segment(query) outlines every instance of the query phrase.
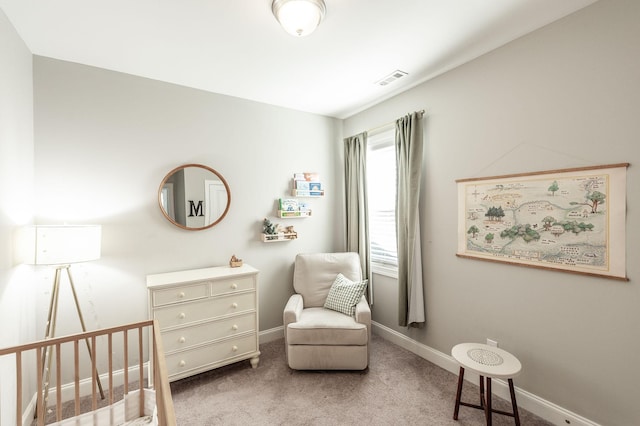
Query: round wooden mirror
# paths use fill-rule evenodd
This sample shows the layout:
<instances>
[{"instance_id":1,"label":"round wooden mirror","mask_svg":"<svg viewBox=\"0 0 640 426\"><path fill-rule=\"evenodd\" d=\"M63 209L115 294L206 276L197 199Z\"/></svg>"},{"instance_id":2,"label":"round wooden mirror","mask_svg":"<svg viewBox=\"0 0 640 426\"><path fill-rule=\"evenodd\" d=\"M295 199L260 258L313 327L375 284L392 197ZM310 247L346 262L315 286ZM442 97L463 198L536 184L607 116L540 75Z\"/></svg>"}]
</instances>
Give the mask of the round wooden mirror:
<instances>
[{"instance_id":1,"label":"round wooden mirror","mask_svg":"<svg viewBox=\"0 0 640 426\"><path fill-rule=\"evenodd\" d=\"M210 228L220 222L226 215L230 207L231 197L229 186L226 181L218 172L211 168L200 164L187 164L175 168L167 174L160 185L158 192L158 200L163 215L173 224L183 229L190 230L201 230Z\"/></svg>"}]
</instances>

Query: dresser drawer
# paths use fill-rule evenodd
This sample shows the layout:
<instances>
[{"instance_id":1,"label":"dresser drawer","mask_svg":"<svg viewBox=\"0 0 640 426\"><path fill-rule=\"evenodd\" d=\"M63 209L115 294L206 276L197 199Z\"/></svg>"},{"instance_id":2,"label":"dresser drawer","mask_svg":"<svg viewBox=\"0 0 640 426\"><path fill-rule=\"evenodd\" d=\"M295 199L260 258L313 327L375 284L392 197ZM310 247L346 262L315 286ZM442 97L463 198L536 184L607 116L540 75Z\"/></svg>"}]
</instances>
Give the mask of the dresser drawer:
<instances>
[{"instance_id":1,"label":"dresser drawer","mask_svg":"<svg viewBox=\"0 0 640 426\"><path fill-rule=\"evenodd\" d=\"M172 354L165 357L169 377L203 367L209 364L219 363L223 363L225 360L241 356L241 355L257 351L257 340L255 335L248 336L227 340L207 346Z\"/></svg>"},{"instance_id":2,"label":"dresser drawer","mask_svg":"<svg viewBox=\"0 0 640 426\"><path fill-rule=\"evenodd\" d=\"M153 306L160 306L185 301L201 299L209 296L209 282L203 282L193 285L176 287L160 290L155 290L153 293Z\"/></svg>"},{"instance_id":3,"label":"dresser drawer","mask_svg":"<svg viewBox=\"0 0 640 426\"><path fill-rule=\"evenodd\" d=\"M171 327L212 319L222 315L226 315L248 311L255 311L255 292L249 292L250 293L233 294L226 296L201 300L180 304L170 305L154 309L154 318L159 321L161 330Z\"/></svg>"},{"instance_id":4,"label":"dresser drawer","mask_svg":"<svg viewBox=\"0 0 640 426\"><path fill-rule=\"evenodd\" d=\"M255 280L250 276L245 276L243 277L237 277L216 281L211 283L211 287L212 295L215 296L233 292L247 290L251 290L255 289Z\"/></svg>"},{"instance_id":5,"label":"dresser drawer","mask_svg":"<svg viewBox=\"0 0 640 426\"><path fill-rule=\"evenodd\" d=\"M256 320L256 314L253 313L195 325L190 327L186 327L163 332L162 337L163 345L166 352L171 352L176 350L188 348L192 346L251 331L258 332L255 330Z\"/></svg>"}]
</instances>

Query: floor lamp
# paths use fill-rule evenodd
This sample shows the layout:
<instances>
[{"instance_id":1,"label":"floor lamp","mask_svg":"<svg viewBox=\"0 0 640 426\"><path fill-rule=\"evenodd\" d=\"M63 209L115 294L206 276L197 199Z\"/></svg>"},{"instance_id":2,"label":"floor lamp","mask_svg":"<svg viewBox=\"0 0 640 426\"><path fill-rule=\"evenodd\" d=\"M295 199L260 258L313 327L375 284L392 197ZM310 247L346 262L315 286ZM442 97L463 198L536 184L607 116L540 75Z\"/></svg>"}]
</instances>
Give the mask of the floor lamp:
<instances>
[{"instance_id":1,"label":"floor lamp","mask_svg":"<svg viewBox=\"0 0 640 426\"><path fill-rule=\"evenodd\" d=\"M66 271L77 313L83 332L87 331L70 270L72 264L100 259L101 233L101 227L97 225L55 225L41 226L31 226L26 230L28 234L26 238L34 248L27 253L26 263L37 265L47 265L56 267L50 299L45 334L45 340L55 337L61 281L62 275ZM43 357L43 409L46 409L49 389L52 358L52 347L47 347ZM96 378L101 398L104 399L104 393L96 368L92 373ZM93 353L89 339L85 339L90 358L93 362Z\"/></svg>"}]
</instances>

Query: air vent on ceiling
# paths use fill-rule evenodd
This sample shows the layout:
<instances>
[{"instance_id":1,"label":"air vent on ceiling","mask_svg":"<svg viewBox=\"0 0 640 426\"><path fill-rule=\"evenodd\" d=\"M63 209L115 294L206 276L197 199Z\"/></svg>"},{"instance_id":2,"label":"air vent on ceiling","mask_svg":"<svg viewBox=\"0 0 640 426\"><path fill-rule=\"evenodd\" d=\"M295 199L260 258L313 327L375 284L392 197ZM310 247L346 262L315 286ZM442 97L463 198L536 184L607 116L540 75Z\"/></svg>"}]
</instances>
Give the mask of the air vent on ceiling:
<instances>
[{"instance_id":1,"label":"air vent on ceiling","mask_svg":"<svg viewBox=\"0 0 640 426\"><path fill-rule=\"evenodd\" d=\"M381 86L385 86L393 82L398 79L408 75L408 73L400 70L395 70L395 71L379 80L374 84L376 84Z\"/></svg>"}]
</instances>

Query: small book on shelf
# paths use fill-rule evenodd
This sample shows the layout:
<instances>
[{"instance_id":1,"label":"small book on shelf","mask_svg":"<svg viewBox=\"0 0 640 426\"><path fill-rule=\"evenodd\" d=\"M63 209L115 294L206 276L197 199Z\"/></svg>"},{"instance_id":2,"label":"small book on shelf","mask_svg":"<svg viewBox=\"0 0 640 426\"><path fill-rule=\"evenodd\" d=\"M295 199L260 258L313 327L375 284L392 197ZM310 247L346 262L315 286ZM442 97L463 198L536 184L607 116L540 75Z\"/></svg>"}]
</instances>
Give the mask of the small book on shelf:
<instances>
[{"instance_id":1,"label":"small book on shelf","mask_svg":"<svg viewBox=\"0 0 640 426\"><path fill-rule=\"evenodd\" d=\"M287 199L280 198L279 201L279 210L284 211L299 211L299 204L297 200L295 199L285 198Z\"/></svg>"}]
</instances>

